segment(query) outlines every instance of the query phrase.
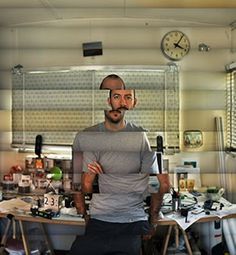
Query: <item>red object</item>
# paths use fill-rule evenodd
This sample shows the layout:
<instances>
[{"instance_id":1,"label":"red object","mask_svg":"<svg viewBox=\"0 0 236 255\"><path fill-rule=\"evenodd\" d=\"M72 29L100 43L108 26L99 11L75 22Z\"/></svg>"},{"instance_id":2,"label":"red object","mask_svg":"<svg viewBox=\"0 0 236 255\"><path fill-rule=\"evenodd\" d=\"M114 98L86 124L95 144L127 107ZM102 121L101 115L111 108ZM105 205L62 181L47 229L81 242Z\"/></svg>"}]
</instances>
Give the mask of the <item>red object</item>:
<instances>
[{"instance_id":1,"label":"red object","mask_svg":"<svg viewBox=\"0 0 236 255\"><path fill-rule=\"evenodd\" d=\"M6 181L13 181L13 176L10 174L6 174L3 176L3 180Z\"/></svg>"},{"instance_id":2,"label":"red object","mask_svg":"<svg viewBox=\"0 0 236 255\"><path fill-rule=\"evenodd\" d=\"M22 168L21 166L17 165L13 166L12 166L10 170L11 175L12 174L15 173L21 173L23 169Z\"/></svg>"}]
</instances>

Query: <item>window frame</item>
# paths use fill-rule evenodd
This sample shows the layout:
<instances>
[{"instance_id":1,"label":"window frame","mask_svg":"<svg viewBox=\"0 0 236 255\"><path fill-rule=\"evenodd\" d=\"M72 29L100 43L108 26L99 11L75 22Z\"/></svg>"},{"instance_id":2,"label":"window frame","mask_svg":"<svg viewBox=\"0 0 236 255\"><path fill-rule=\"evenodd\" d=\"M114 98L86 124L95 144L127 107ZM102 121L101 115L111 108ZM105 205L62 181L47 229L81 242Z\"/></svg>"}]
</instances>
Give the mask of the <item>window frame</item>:
<instances>
[{"instance_id":1,"label":"window frame","mask_svg":"<svg viewBox=\"0 0 236 255\"><path fill-rule=\"evenodd\" d=\"M179 90L179 73L178 66L174 63L164 66L84 66L64 68L33 69L22 69L20 73L12 73L13 83L13 87L11 88L18 90L14 84L14 77L18 76L18 79L21 79L22 84L17 85L20 92L22 88L22 93L21 97L22 103L22 130L19 131L22 132L22 142L14 142L14 138L12 141L12 147L19 148L22 150L26 150L34 145L34 141L32 138L30 143L26 140L25 127L26 123L24 115L27 110L23 107L26 103L26 89L27 75L32 74L64 72L89 71L93 72L92 78L91 78L93 82L91 87L92 91L92 101L93 103L91 107L93 112L91 121L90 125L97 123L95 118L96 114L96 109L94 105L95 95L95 91L100 87L95 82L95 73L100 72L103 74L107 74L114 73L118 74L126 72L137 72L148 71L152 72L157 71L163 72L165 76L165 81L163 85L164 93L163 101L164 99L163 126L164 124L163 130L158 130L156 135L158 134L164 136L164 146L171 148L175 151L179 151L179 117L180 113ZM168 119L170 119L172 110L179 113L178 114L177 118L174 114L176 124L175 128L176 130L171 130L172 127L169 123ZM168 137L172 131L175 136L178 136L178 144L171 144ZM49 148L54 146L63 148L65 146L71 146L71 143L67 144L61 144L45 143ZM14 94L13 92L12 101L12 112L13 114L16 107L14 107ZM14 122L16 122L12 113L12 130L14 137ZM174 101L170 105L169 101L172 100L172 96ZM77 134L75 133L80 130L74 130L74 135ZM147 89L144 84L143 89ZM173 86L172 82L173 83L178 84ZM152 144L152 148L156 146ZM127 85L127 82L125 78L124 79ZM173 98L172 94L176 95ZM103 75L103 79L104 77L107 75ZM177 131L178 135L175 135ZM139 109L139 106L136 108ZM101 78L99 82L101 82Z\"/></svg>"},{"instance_id":2,"label":"window frame","mask_svg":"<svg viewBox=\"0 0 236 255\"><path fill-rule=\"evenodd\" d=\"M235 120L236 112L236 67L234 63L226 67L227 74L226 89L226 126L227 124L226 130L227 128L226 135L227 139L226 144L226 150L230 152L236 152L236 118Z\"/></svg>"}]
</instances>

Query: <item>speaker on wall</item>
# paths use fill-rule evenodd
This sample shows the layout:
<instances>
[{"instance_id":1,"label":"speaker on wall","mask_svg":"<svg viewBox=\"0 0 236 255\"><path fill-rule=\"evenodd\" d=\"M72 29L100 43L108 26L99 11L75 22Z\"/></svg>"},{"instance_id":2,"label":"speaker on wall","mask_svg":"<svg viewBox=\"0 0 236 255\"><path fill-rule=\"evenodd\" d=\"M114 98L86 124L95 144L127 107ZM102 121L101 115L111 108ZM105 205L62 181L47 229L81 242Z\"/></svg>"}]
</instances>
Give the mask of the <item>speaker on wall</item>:
<instances>
[{"instance_id":1,"label":"speaker on wall","mask_svg":"<svg viewBox=\"0 0 236 255\"><path fill-rule=\"evenodd\" d=\"M103 43L99 41L97 42L90 42L84 43L82 44L83 50L83 55L84 57L91 56L102 55L103 53L102 44Z\"/></svg>"}]
</instances>

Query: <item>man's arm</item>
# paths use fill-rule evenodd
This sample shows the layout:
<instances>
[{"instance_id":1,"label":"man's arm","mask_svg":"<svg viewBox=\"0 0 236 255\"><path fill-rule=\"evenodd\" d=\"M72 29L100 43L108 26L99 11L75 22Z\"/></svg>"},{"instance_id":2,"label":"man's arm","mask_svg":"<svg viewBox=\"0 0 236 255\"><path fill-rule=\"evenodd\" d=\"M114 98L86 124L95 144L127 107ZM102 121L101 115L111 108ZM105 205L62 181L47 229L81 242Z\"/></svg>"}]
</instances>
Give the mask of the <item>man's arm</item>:
<instances>
[{"instance_id":1,"label":"man's arm","mask_svg":"<svg viewBox=\"0 0 236 255\"><path fill-rule=\"evenodd\" d=\"M85 216L85 220L87 221L88 220L85 202L85 194L87 193L92 194L93 192L93 184L97 174L103 173L102 168L97 162L94 162L87 165L88 171L89 172L83 172L81 178L81 191L79 191L75 192L73 197L74 197L75 206L77 210L77 213L82 214Z\"/></svg>"},{"instance_id":2,"label":"man's arm","mask_svg":"<svg viewBox=\"0 0 236 255\"><path fill-rule=\"evenodd\" d=\"M89 194L93 193L93 184L96 177L96 174L91 172L85 173L83 173L81 179L81 189L83 193L91 193Z\"/></svg>"},{"instance_id":3,"label":"man's arm","mask_svg":"<svg viewBox=\"0 0 236 255\"><path fill-rule=\"evenodd\" d=\"M168 192L169 192L170 187L169 176L168 174L157 174L157 178L159 182L160 186L159 187L159 191L156 193L151 193L151 197L150 214L150 218L151 224L155 225L155 224L159 217L159 213L161 208L162 203L164 194Z\"/></svg>"},{"instance_id":4,"label":"man's arm","mask_svg":"<svg viewBox=\"0 0 236 255\"><path fill-rule=\"evenodd\" d=\"M156 222L159 218L159 214L161 207L163 199L164 193L159 192L157 193L151 193L151 202L149 211L150 217L150 221L151 225L155 226Z\"/></svg>"},{"instance_id":5,"label":"man's arm","mask_svg":"<svg viewBox=\"0 0 236 255\"><path fill-rule=\"evenodd\" d=\"M85 203L85 198L84 194L81 189L82 170L83 160L83 152L79 151L74 151L72 152L73 178L73 183L72 187L73 191L73 199L75 204L75 208L76 208L78 214L87 215Z\"/></svg>"},{"instance_id":6,"label":"man's arm","mask_svg":"<svg viewBox=\"0 0 236 255\"><path fill-rule=\"evenodd\" d=\"M87 215L86 207L85 202L85 196L83 192L81 191L76 191L75 193L74 191L73 198L77 212L78 214Z\"/></svg>"},{"instance_id":7,"label":"man's arm","mask_svg":"<svg viewBox=\"0 0 236 255\"><path fill-rule=\"evenodd\" d=\"M155 235L156 231L157 222L160 218L159 214L161 207L164 195L164 194L168 192L170 187L169 176L168 174L157 174L156 176L159 183L159 188L158 192L152 193L151 194L151 199L149 211L150 223L153 228L149 231L150 232L142 237L144 238L142 239L147 240L151 238Z\"/></svg>"},{"instance_id":8,"label":"man's arm","mask_svg":"<svg viewBox=\"0 0 236 255\"><path fill-rule=\"evenodd\" d=\"M79 191L75 191L73 195L73 199L75 204L75 208L76 208L78 214L82 214L84 217L86 224L88 221L89 217L87 214L87 210L85 200L85 194L88 193L92 193L93 189L93 182L96 176L96 174L90 173L82 173L81 180L81 188Z\"/></svg>"},{"instance_id":9,"label":"man's arm","mask_svg":"<svg viewBox=\"0 0 236 255\"><path fill-rule=\"evenodd\" d=\"M92 193L92 189L94 178L93 174L83 172L83 152L81 151L73 151L73 179L73 198L78 215L79 214L85 215L84 216L86 221L86 219L87 213L85 201L85 193Z\"/></svg>"},{"instance_id":10,"label":"man's arm","mask_svg":"<svg viewBox=\"0 0 236 255\"><path fill-rule=\"evenodd\" d=\"M157 174L157 177L159 181L160 185L160 187L159 192L165 194L163 193L168 193L170 189L171 184L170 186L169 174L165 173L161 174Z\"/></svg>"}]
</instances>

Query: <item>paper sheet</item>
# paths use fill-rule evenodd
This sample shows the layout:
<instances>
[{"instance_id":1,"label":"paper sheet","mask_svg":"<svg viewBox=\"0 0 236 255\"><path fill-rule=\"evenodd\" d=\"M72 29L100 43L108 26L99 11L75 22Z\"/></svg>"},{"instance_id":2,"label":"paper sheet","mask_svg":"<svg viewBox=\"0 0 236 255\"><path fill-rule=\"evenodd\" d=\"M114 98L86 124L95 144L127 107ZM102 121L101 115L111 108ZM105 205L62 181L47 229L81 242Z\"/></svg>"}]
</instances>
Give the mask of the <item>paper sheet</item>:
<instances>
[{"instance_id":1,"label":"paper sheet","mask_svg":"<svg viewBox=\"0 0 236 255\"><path fill-rule=\"evenodd\" d=\"M236 206L234 203L233 205L231 204L232 205L228 207L224 207L224 209L215 211L210 211L210 215L206 215L205 212L200 213L196 215L191 213L191 211L189 211L187 219L187 222L185 217L181 216L179 212L173 212L167 215L165 215L166 217L176 221L180 227L184 230L185 230L198 220L202 218L218 217L220 219L230 214L232 214L236 213Z\"/></svg>"},{"instance_id":2,"label":"paper sheet","mask_svg":"<svg viewBox=\"0 0 236 255\"><path fill-rule=\"evenodd\" d=\"M31 204L24 201L19 198L14 198L9 200L5 200L1 202L0 203L0 212L3 213L9 213L9 212L13 213L26 212L30 212Z\"/></svg>"}]
</instances>

